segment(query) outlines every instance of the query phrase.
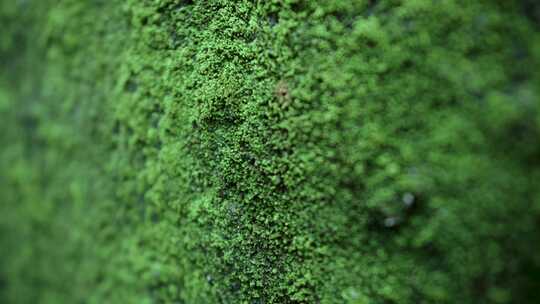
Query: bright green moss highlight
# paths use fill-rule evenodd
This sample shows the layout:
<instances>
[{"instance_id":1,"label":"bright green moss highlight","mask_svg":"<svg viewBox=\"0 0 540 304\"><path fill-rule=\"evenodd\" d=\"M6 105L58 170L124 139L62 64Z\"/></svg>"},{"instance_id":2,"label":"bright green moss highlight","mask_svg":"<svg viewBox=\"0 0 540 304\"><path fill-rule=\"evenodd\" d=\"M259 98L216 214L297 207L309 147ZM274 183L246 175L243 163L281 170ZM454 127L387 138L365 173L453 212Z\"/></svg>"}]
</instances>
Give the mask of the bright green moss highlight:
<instances>
[{"instance_id":1,"label":"bright green moss highlight","mask_svg":"<svg viewBox=\"0 0 540 304\"><path fill-rule=\"evenodd\" d=\"M540 284L540 34L540 6L534 1L389 0L323 1L293 0L259 1L115 0L108 1L52 0L0 1L0 122L0 302L5 303L477 303L537 303Z\"/></svg>"}]
</instances>

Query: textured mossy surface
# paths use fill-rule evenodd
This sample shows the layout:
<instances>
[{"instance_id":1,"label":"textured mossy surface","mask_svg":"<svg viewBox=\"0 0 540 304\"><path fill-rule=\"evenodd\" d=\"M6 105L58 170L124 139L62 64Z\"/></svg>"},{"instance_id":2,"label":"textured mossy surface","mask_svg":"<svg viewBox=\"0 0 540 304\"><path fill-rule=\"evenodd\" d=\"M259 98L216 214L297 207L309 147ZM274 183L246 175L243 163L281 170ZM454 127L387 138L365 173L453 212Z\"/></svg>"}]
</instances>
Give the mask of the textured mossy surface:
<instances>
[{"instance_id":1,"label":"textured mossy surface","mask_svg":"<svg viewBox=\"0 0 540 304\"><path fill-rule=\"evenodd\" d=\"M0 0L0 303L351 303L539 303L540 277L540 6L536 1L329 0L218 1L156 0Z\"/></svg>"}]
</instances>

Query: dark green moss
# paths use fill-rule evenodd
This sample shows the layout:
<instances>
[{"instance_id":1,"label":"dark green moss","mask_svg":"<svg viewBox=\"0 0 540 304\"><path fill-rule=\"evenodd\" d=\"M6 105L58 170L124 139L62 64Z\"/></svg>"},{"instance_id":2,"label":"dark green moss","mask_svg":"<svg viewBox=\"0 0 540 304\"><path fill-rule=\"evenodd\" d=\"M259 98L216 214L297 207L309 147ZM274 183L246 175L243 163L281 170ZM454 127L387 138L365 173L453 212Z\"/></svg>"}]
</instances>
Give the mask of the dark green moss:
<instances>
[{"instance_id":1,"label":"dark green moss","mask_svg":"<svg viewBox=\"0 0 540 304\"><path fill-rule=\"evenodd\" d=\"M6 26L0 37L0 118L2 122L0 165L0 301L15 303L536 303L540 277L540 194L537 180L540 176L540 35L532 1L319 1L293 0L260 2L233 1L131 0L126 1L0 1L0 21Z\"/></svg>"}]
</instances>

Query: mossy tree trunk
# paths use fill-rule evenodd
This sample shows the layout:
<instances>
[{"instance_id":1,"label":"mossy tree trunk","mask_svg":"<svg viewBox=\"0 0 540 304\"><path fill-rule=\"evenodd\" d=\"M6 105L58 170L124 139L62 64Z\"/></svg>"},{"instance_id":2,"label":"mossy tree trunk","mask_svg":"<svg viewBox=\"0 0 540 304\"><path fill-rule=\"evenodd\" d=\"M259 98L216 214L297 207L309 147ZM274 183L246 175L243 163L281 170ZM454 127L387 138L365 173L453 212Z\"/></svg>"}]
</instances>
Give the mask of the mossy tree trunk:
<instances>
[{"instance_id":1,"label":"mossy tree trunk","mask_svg":"<svg viewBox=\"0 0 540 304\"><path fill-rule=\"evenodd\" d=\"M74 0L0 0L0 247L0 302L15 303L537 303L540 280L540 61L540 6L534 1L325 0L237 1L137 0L86 1Z\"/></svg>"}]
</instances>

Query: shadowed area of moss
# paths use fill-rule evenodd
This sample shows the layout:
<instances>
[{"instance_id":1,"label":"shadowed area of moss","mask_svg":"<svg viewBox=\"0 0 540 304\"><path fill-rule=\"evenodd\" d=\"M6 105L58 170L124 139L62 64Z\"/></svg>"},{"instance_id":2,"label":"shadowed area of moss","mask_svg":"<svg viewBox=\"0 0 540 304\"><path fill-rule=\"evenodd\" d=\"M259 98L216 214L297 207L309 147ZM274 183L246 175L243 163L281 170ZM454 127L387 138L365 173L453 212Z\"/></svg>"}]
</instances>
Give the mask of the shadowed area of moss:
<instances>
[{"instance_id":1,"label":"shadowed area of moss","mask_svg":"<svg viewBox=\"0 0 540 304\"><path fill-rule=\"evenodd\" d=\"M13 303L537 303L540 284L540 198L538 183L540 176L540 6L533 1L324 0L242 1L132 0L120 1L22 0L0 2L0 117L2 129L0 136L0 302Z\"/></svg>"}]
</instances>

